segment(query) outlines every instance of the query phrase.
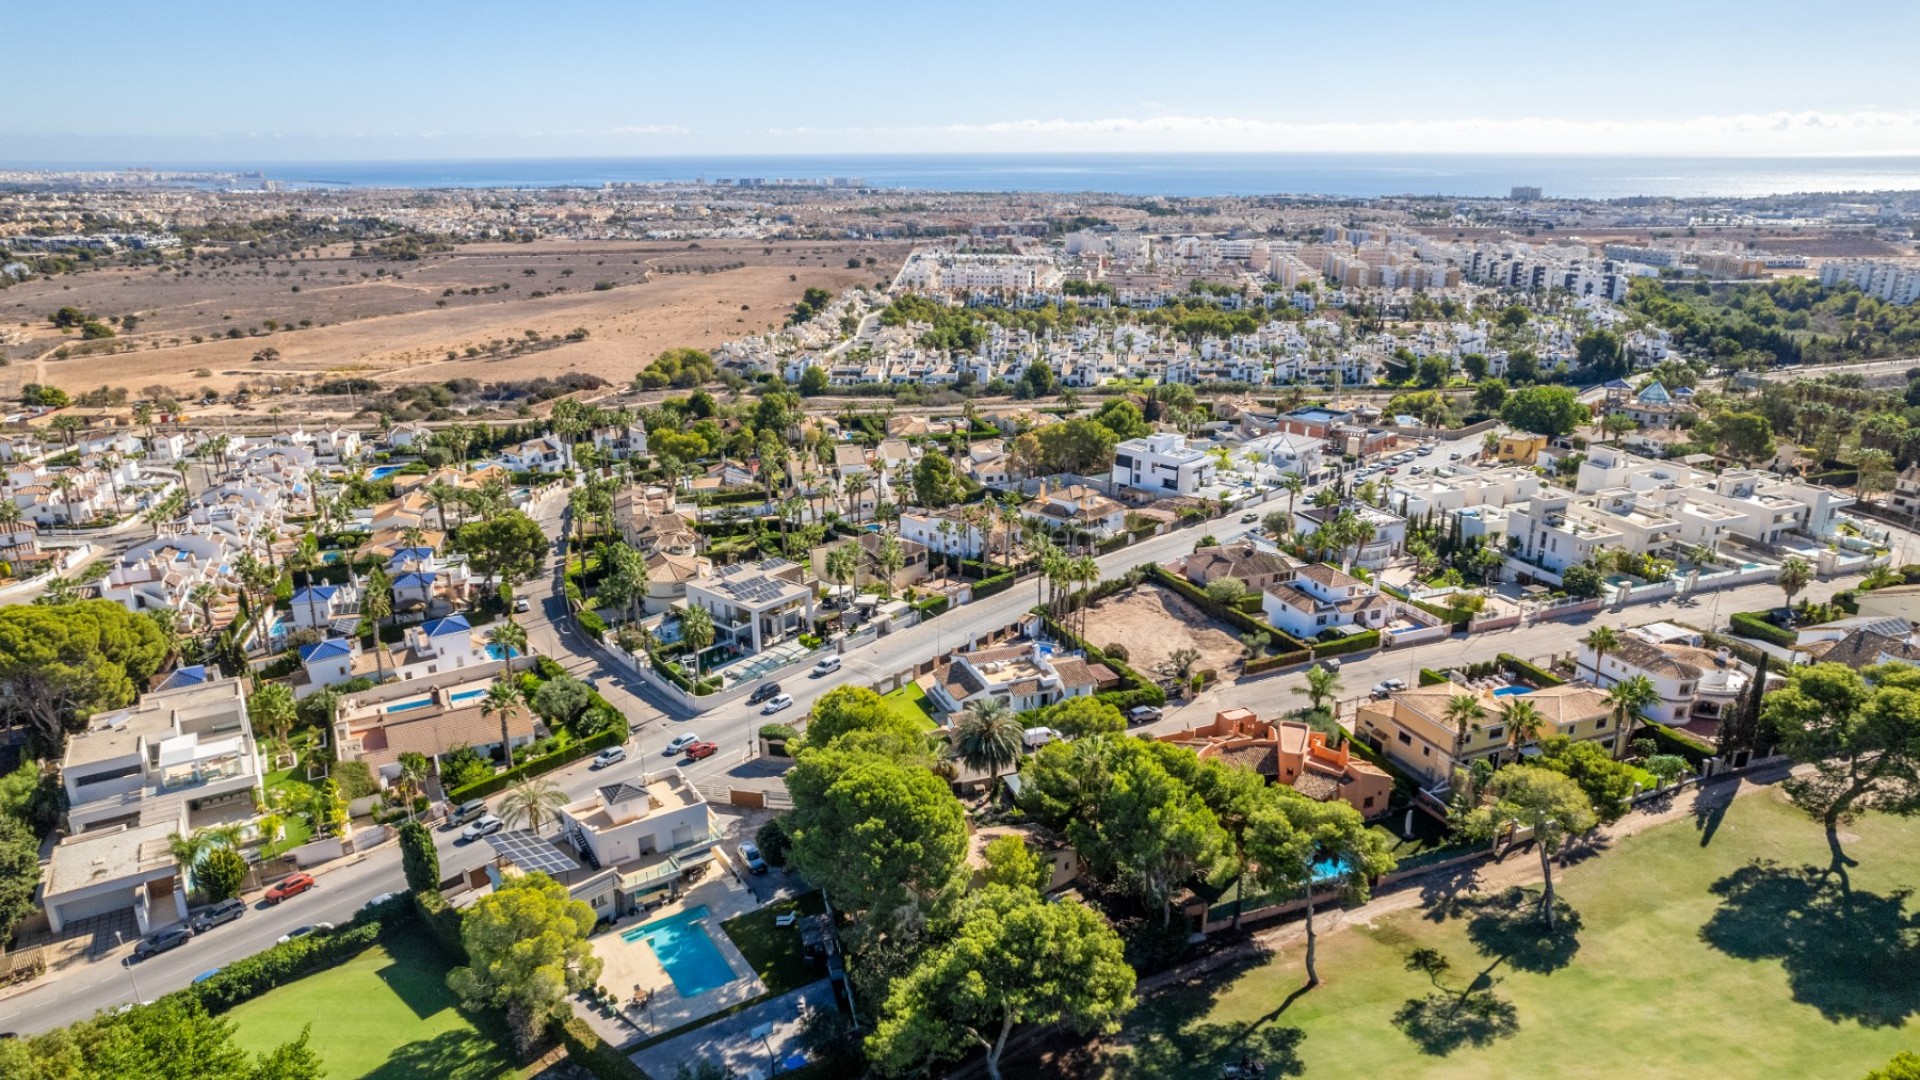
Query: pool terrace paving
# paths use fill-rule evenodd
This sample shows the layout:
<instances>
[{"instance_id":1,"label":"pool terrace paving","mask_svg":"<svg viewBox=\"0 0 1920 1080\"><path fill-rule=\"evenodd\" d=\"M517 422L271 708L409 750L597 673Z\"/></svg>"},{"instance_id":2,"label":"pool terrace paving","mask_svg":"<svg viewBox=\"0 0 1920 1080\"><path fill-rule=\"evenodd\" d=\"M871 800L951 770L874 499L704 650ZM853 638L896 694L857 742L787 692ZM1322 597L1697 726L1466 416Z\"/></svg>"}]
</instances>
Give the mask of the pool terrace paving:
<instances>
[{"instance_id":1,"label":"pool terrace paving","mask_svg":"<svg viewBox=\"0 0 1920 1080\"><path fill-rule=\"evenodd\" d=\"M716 870L668 904L622 919L596 934L591 940L596 955L604 961L600 983L615 993L623 1005L618 1020L576 1001L576 1012L613 1045L619 1046L691 1023L767 993L765 985L722 928L722 922L755 909L759 903L726 865L716 862ZM705 905L710 911L703 923L715 946L737 977L728 983L688 998L681 995L645 940L624 941L621 934ZM649 1006L640 1009L630 1005L636 990L653 993Z\"/></svg>"}]
</instances>

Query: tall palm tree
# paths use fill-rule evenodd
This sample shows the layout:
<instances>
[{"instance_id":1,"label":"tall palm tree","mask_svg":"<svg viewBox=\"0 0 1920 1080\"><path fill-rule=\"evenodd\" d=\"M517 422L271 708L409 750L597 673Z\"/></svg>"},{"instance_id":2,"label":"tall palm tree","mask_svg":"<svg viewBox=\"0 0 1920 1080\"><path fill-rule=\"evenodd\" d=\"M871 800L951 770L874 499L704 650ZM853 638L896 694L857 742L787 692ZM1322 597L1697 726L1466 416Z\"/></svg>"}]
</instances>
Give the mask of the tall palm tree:
<instances>
[{"instance_id":1,"label":"tall palm tree","mask_svg":"<svg viewBox=\"0 0 1920 1080\"><path fill-rule=\"evenodd\" d=\"M1811 566L1801 558L1789 556L1782 564L1775 583L1784 593L1787 605L1791 605L1795 596L1805 589L1812 579L1813 573Z\"/></svg>"},{"instance_id":2,"label":"tall palm tree","mask_svg":"<svg viewBox=\"0 0 1920 1080\"><path fill-rule=\"evenodd\" d=\"M1509 746L1513 752L1514 759L1518 760L1522 746L1537 741L1544 724L1544 718L1537 706L1522 696L1512 696L1499 708L1498 716L1506 730Z\"/></svg>"},{"instance_id":3,"label":"tall palm tree","mask_svg":"<svg viewBox=\"0 0 1920 1080\"><path fill-rule=\"evenodd\" d=\"M371 570L364 584L361 604L363 616L368 622L374 641L377 669L381 681L384 681L384 663L386 651L379 638L379 632L382 621L391 616L393 603L391 581L383 567L376 565Z\"/></svg>"},{"instance_id":4,"label":"tall palm tree","mask_svg":"<svg viewBox=\"0 0 1920 1080\"><path fill-rule=\"evenodd\" d=\"M1453 694L1449 699L1444 715L1445 720L1455 733L1454 760L1457 765L1462 757L1469 733L1483 723L1487 716L1486 709L1475 694Z\"/></svg>"},{"instance_id":5,"label":"tall palm tree","mask_svg":"<svg viewBox=\"0 0 1920 1080\"><path fill-rule=\"evenodd\" d=\"M1003 698L986 697L972 703L955 728L954 754L971 769L988 771L991 787L997 792L999 772L1017 763L1021 752L1023 729L1020 721Z\"/></svg>"},{"instance_id":6,"label":"tall palm tree","mask_svg":"<svg viewBox=\"0 0 1920 1080\"><path fill-rule=\"evenodd\" d=\"M1654 684L1646 676L1636 675L1617 682L1608 692L1607 701L1614 709L1618 724L1614 749L1616 757L1624 752L1636 720L1644 710L1662 700Z\"/></svg>"},{"instance_id":7,"label":"tall palm tree","mask_svg":"<svg viewBox=\"0 0 1920 1080\"><path fill-rule=\"evenodd\" d=\"M507 769L513 768L514 761L510 738L509 722L518 712L522 705L522 698L517 688L511 683L503 679L496 679L489 687L481 703L483 717L499 717L501 741Z\"/></svg>"},{"instance_id":8,"label":"tall palm tree","mask_svg":"<svg viewBox=\"0 0 1920 1080\"><path fill-rule=\"evenodd\" d=\"M693 669L693 677L697 682L700 672L700 653L714 642L716 630L711 614L705 609L697 605L689 605L681 616L681 638L688 650Z\"/></svg>"},{"instance_id":9,"label":"tall palm tree","mask_svg":"<svg viewBox=\"0 0 1920 1080\"><path fill-rule=\"evenodd\" d=\"M1282 478L1281 485L1288 495L1288 516L1290 521L1292 520L1297 498L1305 489L1306 483L1303 477L1297 473L1288 473Z\"/></svg>"},{"instance_id":10,"label":"tall palm tree","mask_svg":"<svg viewBox=\"0 0 1920 1080\"><path fill-rule=\"evenodd\" d=\"M397 780L406 792L409 821L414 819L414 804L416 797L424 792L424 784L431 771L431 762L424 754L414 751L404 751L398 757L399 772Z\"/></svg>"},{"instance_id":11,"label":"tall palm tree","mask_svg":"<svg viewBox=\"0 0 1920 1080\"><path fill-rule=\"evenodd\" d=\"M526 629L512 620L510 616L490 626L487 635L488 643L499 647L506 654L503 659L511 660L516 657L529 655L529 644Z\"/></svg>"},{"instance_id":12,"label":"tall palm tree","mask_svg":"<svg viewBox=\"0 0 1920 1080\"><path fill-rule=\"evenodd\" d=\"M1601 666L1606 654L1617 649L1622 642L1617 630L1604 625L1596 626L1580 643L1595 652L1594 677L1595 684L1599 685Z\"/></svg>"},{"instance_id":13,"label":"tall palm tree","mask_svg":"<svg viewBox=\"0 0 1920 1080\"><path fill-rule=\"evenodd\" d=\"M523 777L512 786L500 804L499 816L511 826L517 826L524 822L528 830L538 835L545 820L557 818L557 810L567 804L567 797L552 780L542 777Z\"/></svg>"},{"instance_id":14,"label":"tall palm tree","mask_svg":"<svg viewBox=\"0 0 1920 1080\"><path fill-rule=\"evenodd\" d=\"M1083 591L1100 580L1101 572L1097 559L1090 555L1084 555L1072 561L1070 569L1071 580L1082 587ZM1090 605L1083 596L1080 608L1080 635L1084 639L1086 632L1086 621Z\"/></svg>"},{"instance_id":15,"label":"tall palm tree","mask_svg":"<svg viewBox=\"0 0 1920 1080\"><path fill-rule=\"evenodd\" d=\"M1292 687L1292 692L1308 697L1311 708L1317 712L1325 707L1326 703L1335 699L1341 688L1338 673L1323 666L1317 665L1305 672L1305 685Z\"/></svg>"}]
</instances>

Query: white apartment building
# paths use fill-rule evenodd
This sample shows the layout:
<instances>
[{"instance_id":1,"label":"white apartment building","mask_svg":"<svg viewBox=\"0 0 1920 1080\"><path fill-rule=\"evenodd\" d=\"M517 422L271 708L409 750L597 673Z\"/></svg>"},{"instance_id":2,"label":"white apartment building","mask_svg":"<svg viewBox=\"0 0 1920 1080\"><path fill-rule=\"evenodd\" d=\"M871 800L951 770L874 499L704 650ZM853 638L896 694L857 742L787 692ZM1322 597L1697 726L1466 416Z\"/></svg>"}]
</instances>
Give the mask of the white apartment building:
<instances>
[{"instance_id":1,"label":"white apartment building","mask_svg":"<svg viewBox=\"0 0 1920 1080\"><path fill-rule=\"evenodd\" d=\"M687 603L708 610L717 631L732 643L752 653L810 630L814 615L814 594L803 567L778 557L757 562L732 564L686 583Z\"/></svg>"},{"instance_id":2,"label":"white apartment building","mask_svg":"<svg viewBox=\"0 0 1920 1080\"><path fill-rule=\"evenodd\" d=\"M1175 433L1161 433L1122 442L1116 447L1112 476L1114 483L1133 488L1186 495L1194 495L1216 483L1216 461L1208 452L1187 445L1185 436Z\"/></svg>"},{"instance_id":3,"label":"white apartment building","mask_svg":"<svg viewBox=\"0 0 1920 1080\"><path fill-rule=\"evenodd\" d=\"M1920 265L1873 260L1842 259L1828 261L1821 268L1820 281L1823 286L1832 287L1844 284L1856 286L1863 292L1891 304L1903 306L1920 301Z\"/></svg>"}]
</instances>

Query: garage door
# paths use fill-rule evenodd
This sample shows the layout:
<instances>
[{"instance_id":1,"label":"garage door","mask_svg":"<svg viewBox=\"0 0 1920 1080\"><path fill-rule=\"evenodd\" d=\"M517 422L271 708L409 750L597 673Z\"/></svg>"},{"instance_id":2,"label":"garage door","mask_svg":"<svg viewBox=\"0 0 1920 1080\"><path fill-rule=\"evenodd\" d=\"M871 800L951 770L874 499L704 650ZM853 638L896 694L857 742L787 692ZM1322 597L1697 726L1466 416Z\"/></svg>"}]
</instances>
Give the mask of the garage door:
<instances>
[{"instance_id":1,"label":"garage door","mask_svg":"<svg viewBox=\"0 0 1920 1080\"><path fill-rule=\"evenodd\" d=\"M111 890L94 896L86 896L64 901L57 901L53 906L57 908L63 923L69 925L83 918L132 910L134 903L134 894L131 888Z\"/></svg>"}]
</instances>

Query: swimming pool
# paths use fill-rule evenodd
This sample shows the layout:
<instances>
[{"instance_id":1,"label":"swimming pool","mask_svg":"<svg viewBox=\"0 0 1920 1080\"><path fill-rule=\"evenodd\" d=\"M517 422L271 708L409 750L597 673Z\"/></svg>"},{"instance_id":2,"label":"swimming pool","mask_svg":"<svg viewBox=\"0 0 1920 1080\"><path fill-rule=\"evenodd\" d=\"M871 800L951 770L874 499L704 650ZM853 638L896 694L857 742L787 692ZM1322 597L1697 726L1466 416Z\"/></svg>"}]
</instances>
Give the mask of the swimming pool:
<instances>
[{"instance_id":1,"label":"swimming pool","mask_svg":"<svg viewBox=\"0 0 1920 1080\"><path fill-rule=\"evenodd\" d=\"M369 473L369 479L378 481L403 470L401 466L387 465L373 467Z\"/></svg>"},{"instance_id":2,"label":"swimming pool","mask_svg":"<svg viewBox=\"0 0 1920 1080\"><path fill-rule=\"evenodd\" d=\"M432 698L421 698L393 704L386 708L385 712L389 714L423 708L432 704Z\"/></svg>"},{"instance_id":3,"label":"swimming pool","mask_svg":"<svg viewBox=\"0 0 1920 1080\"><path fill-rule=\"evenodd\" d=\"M1312 881L1316 884L1336 879L1344 875L1348 868L1344 860L1336 858L1323 858L1312 865Z\"/></svg>"},{"instance_id":4,"label":"swimming pool","mask_svg":"<svg viewBox=\"0 0 1920 1080\"><path fill-rule=\"evenodd\" d=\"M1520 686L1507 686L1496 689L1491 693L1495 697L1506 697L1524 695L1532 692L1531 688Z\"/></svg>"},{"instance_id":5,"label":"swimming pool","mask_svg":"<svg viewBox=\"0 0 1920 1080\"><path fill-rule=\"evenodd\" d=\"M496 661L507 659L512 655L507 647L499 643L488 643L485 647L485 652L489 659Z\"/></svg>"},{"instance_id":6,"label":"swimming pool","mask_svg":"<svg viewBox=\"0 0 1920 1080\"><path fill-rule=\"evenodd\" d=\"M484 688L476 688L457 692L450 695L450 701L455 703L462 702L485 696L488 691Z\"/></svg>"},{"instance_id":7,"label":"swimming pool","mask_svg":"<svg viewBox=\"0 0 1920 1080\"><path fill-rule=\"evenodd\" d=\"M734 971L714 943L705 925L710 915L709 908L703 905L673 916L652 922L622 933L622 940L630 943L644 941L665 969L678 993L683 997L690 998L724 985L736 978Z\"/></svg>"}]
</instances>

